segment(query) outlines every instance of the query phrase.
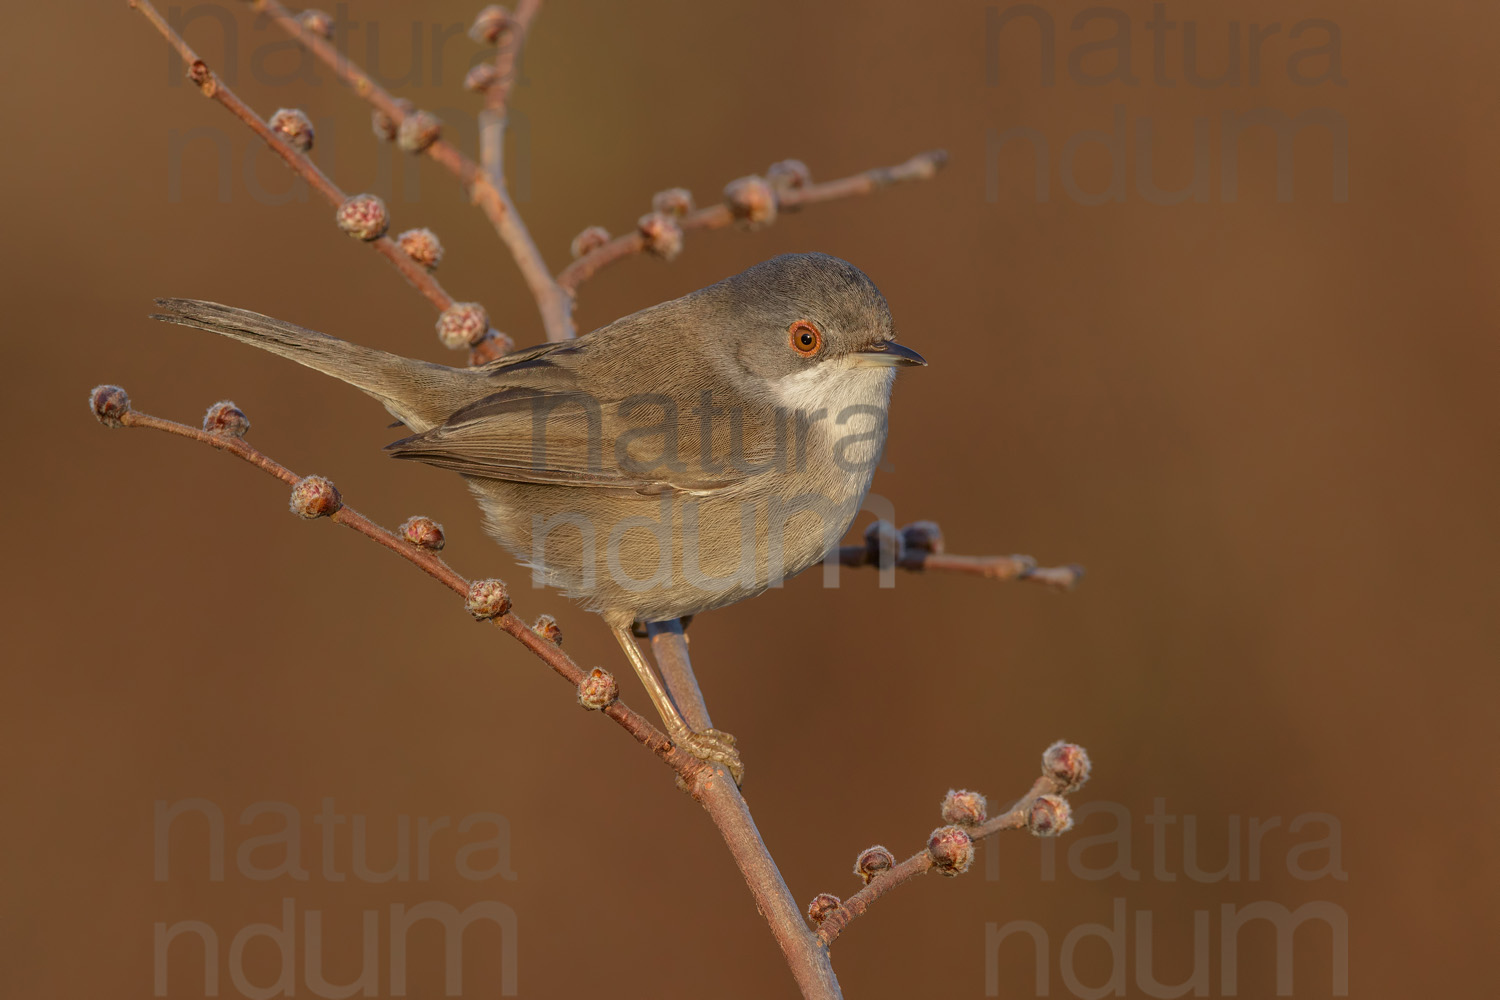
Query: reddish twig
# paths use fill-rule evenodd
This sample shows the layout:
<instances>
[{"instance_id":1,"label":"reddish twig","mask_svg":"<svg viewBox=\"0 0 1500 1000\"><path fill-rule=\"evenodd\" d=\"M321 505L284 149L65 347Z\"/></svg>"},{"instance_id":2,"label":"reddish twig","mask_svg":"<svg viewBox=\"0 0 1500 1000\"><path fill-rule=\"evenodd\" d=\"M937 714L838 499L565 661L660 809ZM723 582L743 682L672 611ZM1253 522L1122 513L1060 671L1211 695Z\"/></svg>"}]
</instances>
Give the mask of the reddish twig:
<instances>
[{"instance_id":1,"label":"reddish twig","mask_svg":"<svg viewBox=\"0 0 1500 1000\"><path fill-rule=\"evenodd\" d=\"M148 428L179 436L233 455L293 487L304 479L237 436L204 430L128 408L128 399L124 408L108 415L115 426ZM332 520L354 530L405 559L462 597L469 595L472 584L434 553L407 541L345 504L327 516ZM690 788L708 777L711 766L679 749L647 719L618 700L602 711L678 773ZM576 688L589 675L554 643L542 637L509 611L490 620L518 641Z\"/></svg>"},{"instance_id":2,"label":"reddish twig","mask_svg":"<svg viewBox=\"0 0 1500 1000\"><path fill-rule=\"evenodd\" d=\"M496 43L493 78L484 90L485 106L479 117L480 163L495 185L504 185L503 147L511 92L514 85L521 53L530 25L540 8L540 0L521 0L509 17Z\"/></svg>"},{"instance_id":3,"label":"reddish twig","mask_svg":"<svg viewBox=\"0 0 1500 1000\"><path fill-rule=\"evenodd\" d=\"M277 136L266 123L225 84L167 22L148 0L130 0L130 5L141 12L176 51L188 66L187 76L204 95L216 101L253 131L277 155L314 190L336 209L348 200L344 192L332 181L304 154ZM408 282L441 311L451 306L454 301L433 276L389 238L382 236L367 242L390 261Z\"/></svg>"},{"instance_id":4,"label":"reddish twig","mask_svg":"<svg viewBox=\"0 0 1500 1000\"><path fill-rule=\"evenodd\" d=\"M602 711L677 773L683 786L703 807L722 836L806 997L836 998L840 995L826 950L801 919L799 909L763 841L735 781L723 766L707 763L678 748L662 731L616 698ZM91 396L91 407L107 426L148 428L179 436L233 455L294 488L305 479L234 434L201 429L134 410L123 390L101 385ZM468 598L473 585L432 551L410 543L338 499L338 507L326 516L389 549L456 593ZM556 645L507 610L490 620L526 647L577 690L590 676ZM662 626L653 639L653 648L668 673L679 681L692 676L680 627ZM699 695L688 717L708 728L706 708Z\"/></svg>"},{"instance_id":5,"label":"reddish twig","mask_svg":"<svg viewBox=\"0 0 1500 1000\"><path fill-rule=\"evenodd\" d=\"M775 192L777 210L788 211L807 205L840 198L869 194L900 182L931 179L946 162L947 154L942 149L920 154L897 166L874 168L852 176L822 183L780 189ZM567 293L574 293L581 284L607 265L647 250L647 239L641 232L635 231L609 241L576 259L558 275L557 282ZM737 220L729 204L721 202L685 214L676 222L683 231L726 228Z\"/></svg>"},{"instance_id":6,"label":"reddish twig","mask_svg":"<svg viewBox=\"0 0 1500 1000\"><path fill-rule=\"evenodd\" d=\"M549 341L570 339L575 333L571 312L571 298L558 287L528 230L514 206L504 183L496 183L482 168L451 143L439 136L421 151L452 173L464 186L474 203L481 208L511 253L537 303ZM338 78L399 128L410 112L409 106L399 101L328 41L309 29L277 0L255 0L255 6L266 13L276 25L326 65Z\"/></svg>"},{"instance_id":7,"label":"reddish twig","mask_svg":"<svg viewBox=\"0 0 1500 1000\"><path fill-rule=\"evenodd\" d=\"M819 925L816 936L826 946L831 945L853 919L861 915L878 899L900 886L940 866L931 849L924 849L872 878L862 889L827 912ZM1033 804L1043 795L1056 793L1062 790L1062 784L1052 776L1045 775L1036 780L1029 792L1003 813L979 823L962 827L972 841L978 841L1001 831L1024 828Z\"/></svg>"},{"instance_id":8,"label":"reddish twig","mask_svg":"<svg viewBox=\"0 0 1500 1000\"><path fill-rule=\"evenodd\" d=\"M913 572L950 572L1007 581L1018 580L1040 584L1061 591L1071 591L1082 580L1085 571L1082 566L1039 567L1034 558L1026 555L989 556L965 556L945 553L941 529L932 521L917 521L898 529L888 522L875 521L866 529L864 544L841 546L837 552L840 565L852 567L894 567Z\"/></svg>"}]
</instances>

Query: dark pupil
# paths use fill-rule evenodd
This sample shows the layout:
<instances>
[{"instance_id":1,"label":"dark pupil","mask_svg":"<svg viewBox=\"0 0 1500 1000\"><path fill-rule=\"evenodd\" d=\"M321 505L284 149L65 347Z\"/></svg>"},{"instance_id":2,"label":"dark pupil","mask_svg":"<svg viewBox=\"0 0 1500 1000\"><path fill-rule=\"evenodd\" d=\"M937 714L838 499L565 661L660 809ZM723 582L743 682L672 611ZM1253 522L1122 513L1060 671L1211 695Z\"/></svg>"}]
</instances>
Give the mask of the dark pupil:
<instances>
[{"instance_id":1,"label":"dark pupil","mask_svg":"<svg viewBox=\"0 0 1500 1000\"><path fill-rule=\"evenodd\" d=\"M813 342L813 336L808 332L804 331L800 336L800 342L805 347L810 347Z\"/></svg>"}]
</instances>

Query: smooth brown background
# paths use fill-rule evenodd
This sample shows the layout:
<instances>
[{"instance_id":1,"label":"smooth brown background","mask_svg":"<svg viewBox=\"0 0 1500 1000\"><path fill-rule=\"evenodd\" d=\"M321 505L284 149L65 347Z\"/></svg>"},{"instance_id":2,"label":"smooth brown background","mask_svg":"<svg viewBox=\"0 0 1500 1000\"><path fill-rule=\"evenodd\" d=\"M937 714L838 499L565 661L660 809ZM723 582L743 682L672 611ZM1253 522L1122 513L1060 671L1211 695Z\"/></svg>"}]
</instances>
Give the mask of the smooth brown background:
<instances>
[{"instance_id":1,"label":"smooth brown background","mask_svg":"<svg viewBox=\"0 0 1500 1000\"><path fill-rule=\"evenodd\" d=\"M1156 972L1170 983L1188 974L1193 910L1209 910L1216 996L1222 904L1331 902L1348 913L1351 996L1398 998L1488 985L1478 959L1494 938L1495 456L1495 49L1500 11L1492 2L1230 1L1167 6L1170 17L1198 22L1206 68L1222 66L1229 21L1283 24L1256 85L1203 90L1182 84L1181 28L1168 56L1175 89L1151 84L1150 5L1127 2L1141 86L1087 86L1068 78L1067 51L1106 30L1068 31L1083 3L1058 4L1058 83L1043 87L1032 29L1007 29L987 87L983 4L547 4L529 45L512 146L522 212L554 267L582 226L628 227L656 190L681 183L709 201L727 180L795 155L826 179L944 145L953 163L936 181L788 215L767 232L692 234L679 261L626 260L586 286L577 315L585 328L706 284L777 252L818 249L851 258L885 290L902 334L932 365L901 376L881 493L904 519L939 519L955 552L1021 552L1090 569L1076 595L960 578L902 576L892 591L859 572L826 591L816 574L694 624L692 650L717 722L738 735L750 768L746 794L796 896L853 891L852 857L871 842L916 851L950 785L1018 796L1046 743L1065 735L1092 750L1097 776L1078 798L1130 809L1137 880L1041 879L1039 843L1021 833L985 845L970 876L907 886L846 932L834 957L848 996L984 995L986 921L1034 920L1049 933L1053 996L1067 996L1056 955L1069 929L1110 918L1112 899L1154 915ZM255 443L300 472L332 476L352 504L388 525L420 511L444 522L455 568L511 580L521 614L555 613L577 660L625 672L602 625L546 592L481 535L467 493L452 475L384 460L385 415L366 398L307 371L220 340L147 321L152 296L179 294L241 304L390 350L443 361L428 306L312 199L266 204L291 178L219 108L178 83L161 40L123 4L27 4L9 12L4 44L6 425L4 982L12 996L150 995L153 923L203 919L218 929L222 959L239 927L278 918L283 896L324 913L328 975L352 978L362 909L497 898L517 914L521 996L786 996L792 983L713 827L661 767L504 636L469 623L452 595L350 532L288 515L284 488L241 464L159 434L105 431L83 407L89 386L118 381L145 411L190 421L221 396L245 407ZM375 147L362 103L327 77L277 84L297 62L261 28L246 5L225 4L238 25L236 87L261 113L299 104L321 123L320 159L346 189L385 193L399 227L432 225L449 245L440 279L526 343L540 325L512 262L443 172ZM1055 156L1071 134L1110 127L1114 105L1155 122L1161 184L1186 181L1192 119L1255 108L1332 108L1348 120L1350 199L1333 203L1326 133L1298 140L1295 200L1276 201L1272 142L1246 137L1238 199L1203 204L1153 205L1131 185L1124 202L1082 207L1062 189ZM324 882L315 814L324 796L367 818L373 863L390 861L397 819L501 812L512 826L514 881L466 882L439 848L428 883ZM1223 865L1228 827L1279 815L1256 882L1154 878L1147 816L1155 799L1196 820L1203 865ZM252 881L234 867L244 808L265 799L301 810L307 883ZM174 830L171 878L153 881L153 802L201 796L226 811L229 878L206 882L201 826ZM475 47L457 36L405 91L471 141L473 99L458 86ZM1339 26L1345 86L1296 87L1286 76L1289 26L1312 16ZM1337 817L1347 881L1290 878L1286 822L1310 811ZM986 178L985 135L1023 124L1053 145L1052 197L1039 204L1025 154L1007 151ZM360 3L388 76L407 70L415 4ZM1311 925L1298 934L1295 996L1330 996L1329 932ZM500 961L489 928L471 930L465 996L497 996ZM1271 934L1245 932L1239 995L1272 995ZM230 143L226 203L209 140L172 154L173 134L205 126ZM436 935L415 942L413 990L441 996ZM1035 995L1024 947L1001 950L1002 995ZM196 946L177 943L171 996L196 995ZM225 38L207 16L188 35L222 69ZM423 3L423 25L467 23L470 4ZM1108 955L1096 940L1078 952L1084 983L1103 981ZM1079 155L1080 182L1098 191L1107 171L1098 146ZM1182 823L1168 837L1171 870L1181 873Z\"/></svg>"}]
</instances>

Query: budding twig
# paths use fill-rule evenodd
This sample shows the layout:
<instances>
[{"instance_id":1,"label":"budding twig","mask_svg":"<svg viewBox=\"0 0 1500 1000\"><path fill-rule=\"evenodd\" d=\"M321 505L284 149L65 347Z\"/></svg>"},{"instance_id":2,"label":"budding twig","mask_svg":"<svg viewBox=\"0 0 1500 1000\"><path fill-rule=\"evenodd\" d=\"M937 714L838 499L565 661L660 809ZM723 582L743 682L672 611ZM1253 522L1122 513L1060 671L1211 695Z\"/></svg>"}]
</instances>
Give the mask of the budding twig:
<instances>
[{"instance_id":1,"label":"budding twig","mask_svg":"<svg viewBox=\"0 0 1500 1000\"><path fill-rule=\"evenodd\" d=\"M481 165L494 184L504 185L503 141L507 125L509 101L520 57L530 26L540 7L540 0L521 0L513 13L506 15L488 7L479 17L489 16L504 20L496 29L494 71L484 89L485 106L479 117L479 137Z\"/></svg>"},{"instance_id":2,"label":"budding twig","mask_svg":"<svg viewBox=\"0 0 1500 1000\"><path fill-rule=\"evenodd\" d=\"M932 150L918 155L899 165L875 168L847 177L828 182L792 187L770 185L774 193L773 218L777 209L784 211L819 202L872 193L896 183L930 179L946 163L947 155L944 150ZM557 277L558 284L571 295L585 281L609 264L649 249L647 236L638 229L594 248L568 265ZM682 231L726 228L738 219L735 209L727 200L683 214L676 222Z\"/></svg>"},{"instance_id":3,"label":"budding twig","mask_svg":"<svg viewBox=\"0 0 1500 1000\"><path fill-rule=\"evenodd\" d=\"M854 919L866 912L875 901L906 882L935 870L942 871L946 860L949 864L954 840L972 843L1004 830L1025 828L1033 805L1040 797L1057 792L1061 785L1055 778L1045 775L1037 779L1028 793L1002 814L973 825L954 825L935 831L928 847L901 862L874 874L863 888L834 908L823 907L816 935L825 946L830 945ZM968 859L963 859L960 871L968 866Z\"/></svg>"},{"instance_id":4,"label":"budding twig","mask_svg":"<svg viewBox=\"0 0 1500 1000\"><path fill-rule=\"evenodd\" d=\"M552 277L523 220L514 207L504 183L490 177L482 167L439 134L419 150L453 174L485 214L509 250L538 305L548 340L570 339L575 334L571 313L571 297L563 293ZM415 111L389 93L327 39L312 30L277 0L255 0L255 6L264 11L277 26L326 65L339 79L398 127Z\"/></svg>"},{"instance_id":5,"label":"budding twig","mask_svg":"<svg viewBox=\"0 0 1500 1000\"><path fill-rule=\"evenodd\" d=\"M840 565L851 567L874 567L891 566L913 572L949 572L1005 581L1016 580L1040 584L1059 591L1072 591L1084 577L1084 568L1076 564L1056 567L1040 567L1032 557L1026 555L968 556L945 553L941 530L931 521L914 522L898 530L888 522L876 521L866 529L864 544L841 546L837 552Z\"/></svg>"},{"instance_id":6,"label":"budding twig","mask_svg":"<svg viewBox=\"0 0 1500 1000\"><path fill-rule=\"evenodd\" d=\"M349 200L348 196L293 144L282 139L219 78L162 16L148 0L130 0L130 5L141 12L176 51L188 66L188 77L205 96L212 98L252 130L276 154L315 191L337 210ZM366 241L391 262L408 282L441 311L448 308L454 300L430 274L390 239L382 235Z\"/></svg>"},{"instance_id":7,"label":"budding twig","mask_svg":"<svg viewBox=\"0 0 1500 1000\"><path fill-rule=\"evenodd\" d=\"M123 391L113 387L99 387L90 399L96 414L110 426L141 427L176 435L231 454L295 488L317 477L301 477L234 434L208 431L132 409ZM303 516L323 516L354 530L407 560L454 592L468 598L474 585L447 565L432 548L411 541L388 530L346 504L339 498ZM622 702L615 701L602 711L673 769L692 787L714 768L676 747L664 733ZM509 611L486 618L516 639L576 689L590 676L554 643L538 634Z\"/></svg>"},{"instance_id":8,"label":"budding twig","mask_svg":"<svg viewBox=\"0 0 1500 1000\"><path fill-rule=\"evenodd\" d=\"M471 613L508 633L572 685L584 707L604 713L677 773L685 788L703 807L722 836L786 958L789 967L806 997L837 998L840 994L825 950L800 918L794 900L763 841L737 785L724 766L706 762L683 751L648 720L618 700L618 689L603 670L584 671L559 647L555 621L548 619L549 628L529 627L511 611L509 599L500 581L468 581L437 555L443 543L441 527L425 518L408 519L398 536L344 503L333 485L318 477L301 477L243 440L249 421L227 400L210 407L206 430L136 411L122 388L99 385L90 395L91 409L105 426L147 428L183 437L233 455L293 487L293 510L305 517L328 517L389 549L463 597ZM662 661L675 660L677 676L692 677L681 630L665 626L655 635L653 645ZM697 712L707 717L699 695Z\"/></svg>"}]
</instances>

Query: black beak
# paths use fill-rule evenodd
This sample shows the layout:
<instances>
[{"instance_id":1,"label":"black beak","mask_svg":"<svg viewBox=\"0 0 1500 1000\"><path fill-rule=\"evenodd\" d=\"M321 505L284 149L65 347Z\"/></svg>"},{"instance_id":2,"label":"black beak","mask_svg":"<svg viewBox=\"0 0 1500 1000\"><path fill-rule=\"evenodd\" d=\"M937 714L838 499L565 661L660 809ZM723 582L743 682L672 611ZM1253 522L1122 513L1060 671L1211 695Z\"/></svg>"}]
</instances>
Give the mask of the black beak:
<instances>
[{"instance_id":1,"label":"black beak","mask_svg":"<svg viewBox=\"0 0 1500 1000\"><path fill-rule=\"evenodd\" d=\"M873 367L918 366L924 366L928 363L916 352L892 340L887 340L853 355L860 363Z\"/></svg>"}]
</instances>

